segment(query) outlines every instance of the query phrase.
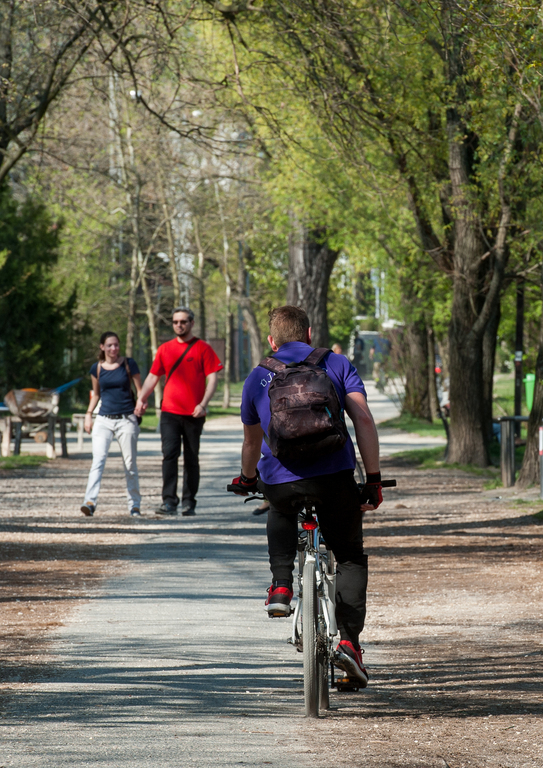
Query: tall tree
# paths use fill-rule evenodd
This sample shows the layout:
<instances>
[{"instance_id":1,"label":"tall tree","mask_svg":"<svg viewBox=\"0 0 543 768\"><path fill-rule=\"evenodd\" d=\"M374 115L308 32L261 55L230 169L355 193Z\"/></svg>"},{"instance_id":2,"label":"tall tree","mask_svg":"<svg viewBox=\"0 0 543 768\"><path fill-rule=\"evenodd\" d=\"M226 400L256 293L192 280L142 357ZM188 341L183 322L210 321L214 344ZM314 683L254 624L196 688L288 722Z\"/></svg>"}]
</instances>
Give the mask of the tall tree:
<instances>
[{"instance_id":1,"label":"tall tree","mask_svg":"<svg viewBox=\"0 0 543 768\"><path fill-rule=\"evenodd\" d=\"M400 180L417 229L420 246L451 279L453 293L449 331L451 418L450 460L487 464L488 456L483 357L485 330L497 311L513 235L522 230L518 204L527 178L540 186L537 150L539 138L528 99L519 84L530 78L530 69L536 64L534 38L542 39L537 7L528 10L504 1L482 5L451 0L437 2L325 0L300 0L295 4L274 3L258 15L249 10L250 23L242 23L247 16L232 9L227 24L239 24L240 39L260 49L262 60L282 74L299 93L305 95L323 130L347 161L363 169L369 164L384 193Z\"/></svg>"},{"instance_id":2,"label":"tall tree","mask_svg":"<svg viewBox=\"0 0 543 768\"><path fill-rule=\"evenodd\" d=\"M75 294L63 302L58 300L51 272L58 258L60 224L52 219L43 205L28 198L23 204L17 204L7 186L3 184L0 188L0 326L2 330L0 341L0 396L13 388L49 386L59 386L69 372L65 363L65 351L70 348L73 334L71 327L75 305Z\"/></svg>"}]
</instances>

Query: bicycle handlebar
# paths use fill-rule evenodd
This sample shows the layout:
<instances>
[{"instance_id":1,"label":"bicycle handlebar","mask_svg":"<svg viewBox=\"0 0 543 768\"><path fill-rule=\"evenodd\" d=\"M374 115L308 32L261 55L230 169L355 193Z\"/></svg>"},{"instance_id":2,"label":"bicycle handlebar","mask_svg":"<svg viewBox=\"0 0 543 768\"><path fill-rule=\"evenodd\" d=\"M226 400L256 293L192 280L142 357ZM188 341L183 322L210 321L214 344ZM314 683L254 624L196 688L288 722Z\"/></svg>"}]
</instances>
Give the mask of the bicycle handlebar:
<instances>
[{"instance_id":1,"label":"bicycle handlebar","mask_svg":"<svg viewBox=\"0 0 543 768\"><path fill-rule=\"evenodd\" d=\"M237 495L247 495L247 491L243 491L239 485L229 484L227 487L227 492L231 492ZM384 480L380 483L382 487L396 487L398 482L394 479L389 480ZM363 487L364 484L358 483L359 486Z\"/></svg>"},{"instance_id":2,"label":"bicycle handlebar","mask_svg":"<svg viewBox=\"0 0 543 768\"><path fill-rule=\"evenodd\" d=\"M381 481L381 486L384 487L395 487L397 486L397 482L394 478L390 480L385 480Z\"/></svg>"}]
</instances>

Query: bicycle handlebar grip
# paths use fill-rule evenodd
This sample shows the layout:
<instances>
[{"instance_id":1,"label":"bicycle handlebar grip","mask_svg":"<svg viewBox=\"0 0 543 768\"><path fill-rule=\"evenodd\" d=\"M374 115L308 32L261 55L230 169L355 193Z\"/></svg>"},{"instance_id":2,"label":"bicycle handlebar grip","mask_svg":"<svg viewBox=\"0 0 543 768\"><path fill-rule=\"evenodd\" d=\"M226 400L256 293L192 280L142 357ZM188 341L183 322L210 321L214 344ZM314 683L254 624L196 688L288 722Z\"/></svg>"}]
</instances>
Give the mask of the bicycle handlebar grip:
<instances>
[{"instance_id":1,"label":"bicycle handlebar grip","mask_svg":"<svg viewBox=\"0 0 543 768\"><path fill-rule=\"evenodd\" d=\"M381 486L384 487L395 487L397 486L397 482L394 478L390 480L385 480L381 482Z\"/></svg>"},{"instance_id":2,"label":"bicycle handlebar grip","mask_svg":"<svg viewBox=\"0 0 543 768\"><path fill-rule=\"evenodd\" d=\"M247 495L252 492L247 490L242 489L239 485L234 484L231 484L227 485L227 492L232 492L236 494L237 495Z\"/></svg>"}]
</instances>

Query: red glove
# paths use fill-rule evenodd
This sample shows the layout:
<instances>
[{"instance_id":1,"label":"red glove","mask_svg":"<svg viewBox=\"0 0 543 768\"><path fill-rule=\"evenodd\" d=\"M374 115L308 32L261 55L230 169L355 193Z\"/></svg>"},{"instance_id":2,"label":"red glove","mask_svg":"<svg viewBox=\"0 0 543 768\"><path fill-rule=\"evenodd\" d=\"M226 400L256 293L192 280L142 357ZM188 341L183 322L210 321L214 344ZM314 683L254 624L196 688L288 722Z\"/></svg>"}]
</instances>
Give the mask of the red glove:
<instances>
[{"instance_id":1,"label":"red glove","mask_svg":"<svg viewBox=\"0 0 543 768\"><path fill-rule=\"evenodd\" d=\"M368 473L365 484L361 487L361 503L363 504L367 503L372 505L376 509L379 507L383 500L382 493L381 474L380 473Z\"/></svg>"},{"instance_id":2,"label":"red glove","mask_svg":"<svg viewBox=\"0 0 543 768\"><path fill-rule=\"evenodd\" d=\"M247 478L242 472L239 476L233 479L232 484L227 486L227 491L246 496L252 493L257 493L258 474L251 478Z\"/></svg>"}]
</instances>

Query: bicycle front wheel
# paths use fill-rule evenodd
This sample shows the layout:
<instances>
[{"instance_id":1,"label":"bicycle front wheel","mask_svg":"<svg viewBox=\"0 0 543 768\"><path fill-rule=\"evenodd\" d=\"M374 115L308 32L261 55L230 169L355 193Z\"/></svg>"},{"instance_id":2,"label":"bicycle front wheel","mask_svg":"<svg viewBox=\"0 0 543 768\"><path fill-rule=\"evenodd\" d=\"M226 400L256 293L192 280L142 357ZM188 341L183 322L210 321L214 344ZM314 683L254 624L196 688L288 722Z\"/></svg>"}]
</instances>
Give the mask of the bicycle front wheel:
<instances>
[{"instance_id":1,"label":"bicycle front wheel","mask_svg":"<svg viewBox=\"0 0 543 768\"><path fill-rule=\"evenodd\" d=\"M307 560L304 565L303 572L302 624L303 642L304 695L305 707L305 715L309 717L318 717L319 703L317 651L317 600L315 570L315 561Z\"/></svg>"},{"instance_id":2,"label":"bicycle front wheel","mask_svg":"<svg viewBox=\"0 0 543 768\"><path fill-rule=\"evenodd\" d=\"M324 650L318 649L317 654L318 676L318 684L319 706L319 710L326 710L330 708L329 688L329 668L328 653Z\"/></svg>"}]
</instances>

